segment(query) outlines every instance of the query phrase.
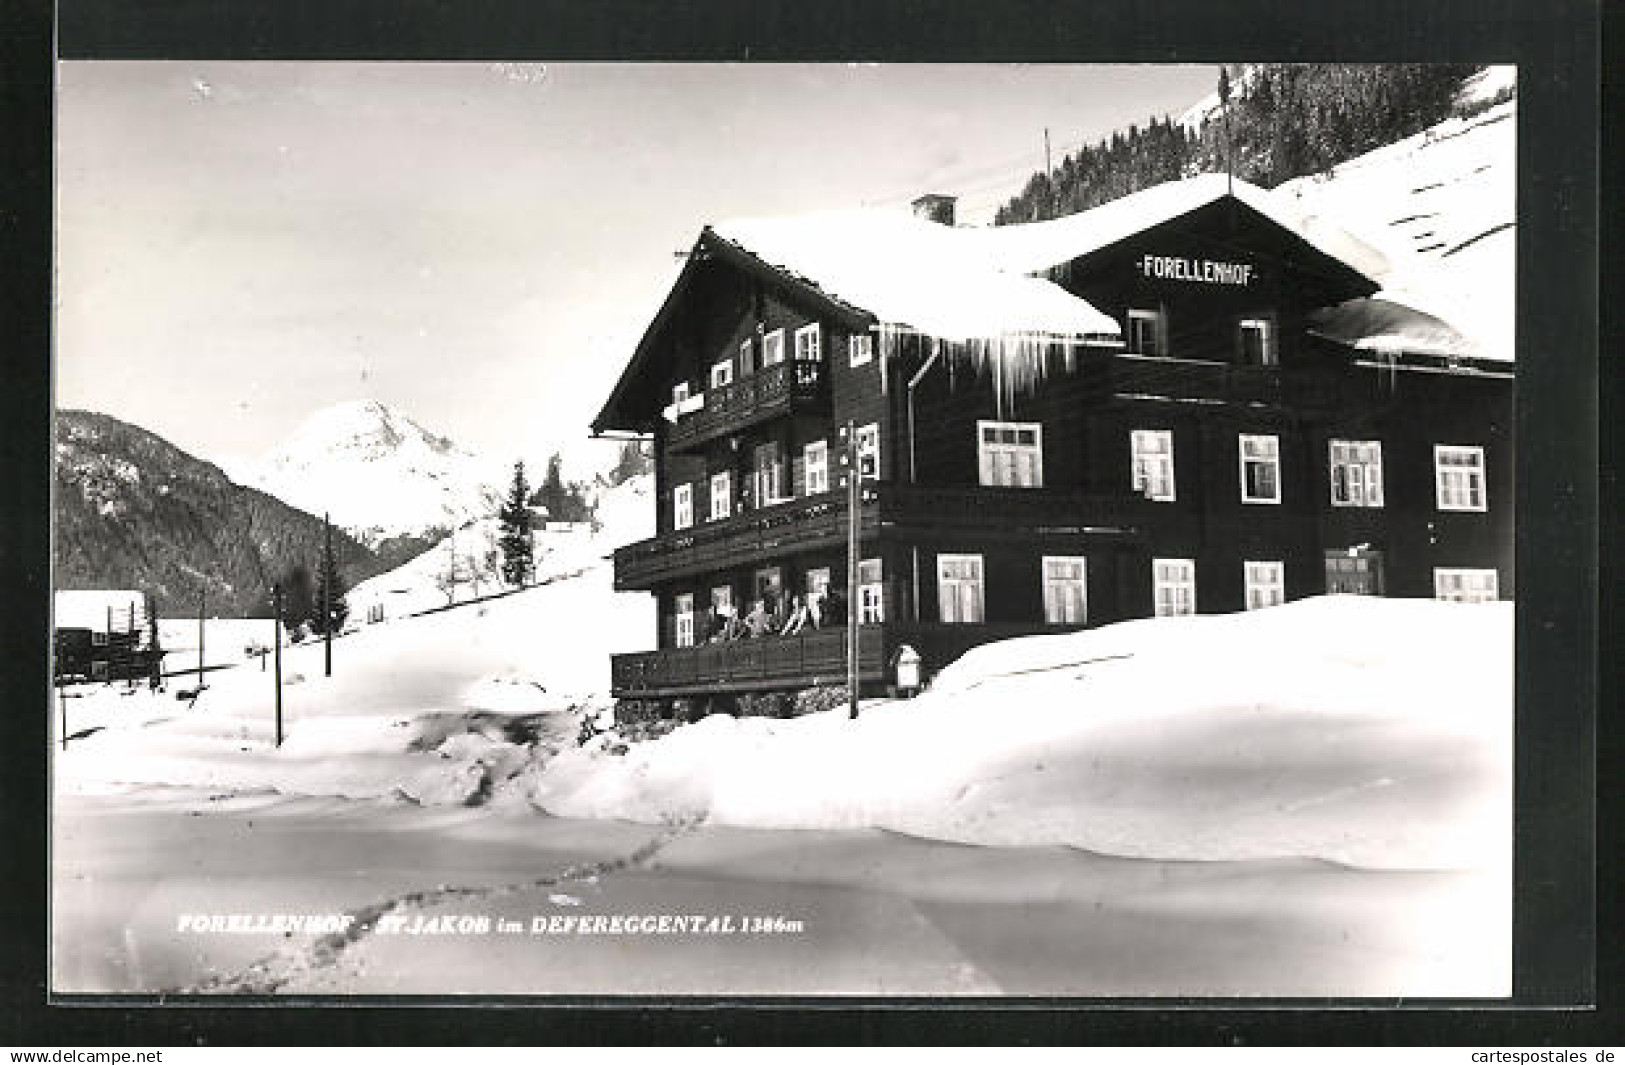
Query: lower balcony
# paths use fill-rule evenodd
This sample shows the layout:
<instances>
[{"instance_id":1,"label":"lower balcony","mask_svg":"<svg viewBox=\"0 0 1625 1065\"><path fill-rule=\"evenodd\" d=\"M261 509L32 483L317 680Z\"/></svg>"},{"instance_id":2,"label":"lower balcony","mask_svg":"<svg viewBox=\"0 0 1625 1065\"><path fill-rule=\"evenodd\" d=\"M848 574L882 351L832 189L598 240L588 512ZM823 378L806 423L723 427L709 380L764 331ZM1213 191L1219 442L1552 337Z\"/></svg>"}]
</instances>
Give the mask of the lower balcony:
<instances>
[{"instance_id":1,"label":"lower balcony","mask_svg":"<svg viewBox=\"0 0 1625 1065\"><path fill-rule=\"evenodd\" d=\"M618 698L646 698L798 688L847 682L846 630L830 629L793 636L778 636L612 656L612 694ZM868 684L884 680L886 670L884 629L878 625L859 628L859 680Z\"/></svg>"},{"instance_id":2,"label":"lower balcony","mask_svg":"<svg viewBox=\"0 0 1625 1065\"><path fill-rule=\"evenodd\" d=\"M791 636L768 636L757 639L612 655L612 694L618 698L659 698L806 688L821 685L846 684L846 630L838 627ZM989 642L1031 635L1050 635L1076 631L1080 626L1030 622L1006 622L971 624L902 621L860 626L858 664L860 687L873 691L895 682L893 659L905 643L919 654L924 675L931 676L970 649Z\"/></svg>"}]
</instances>

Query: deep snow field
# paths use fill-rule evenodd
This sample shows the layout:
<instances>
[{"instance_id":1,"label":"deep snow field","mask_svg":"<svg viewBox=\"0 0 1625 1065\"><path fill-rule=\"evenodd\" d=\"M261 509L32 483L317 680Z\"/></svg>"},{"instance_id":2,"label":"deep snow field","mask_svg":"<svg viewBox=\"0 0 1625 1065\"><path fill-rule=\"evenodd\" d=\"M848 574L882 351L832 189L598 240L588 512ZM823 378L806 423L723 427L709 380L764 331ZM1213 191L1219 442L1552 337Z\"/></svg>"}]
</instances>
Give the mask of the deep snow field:
<instances>
[{"instance_id":1,"label":"deep snow field","mask_svg":"<svg viewBox=\"0 0 1625 1065\"><path fill-rule=\"evenodd\" d=\"M612 595L608 563L493 601L367 627L334 643L334 677L323 678L320 644L286 650L285 744L273 747L271 676L253 664L214 673L195 704L114 685L69 701L70 731L104 726L55 753L54 986L67 991L462 993L1504 995L1509 991L1512 606L1330 597L1239 615L1148 620L990 645L965 656L914 701L869 701L857 723L837 711L790 720L709 718L615 755L601 738L575 748L581 715L604 712L608 653L646 645L652 622L645 597ZM511 916L710 911L789 913L805 934L727 940L441 939L431 943L374 935L336 942L177 934L176 914L326 912Z\"/></svg>"},{"instance_id":2,"label":"deep snow field","mask_svg":"<svg viewBox=\"0 0 1625 1065\"><path fill-rule=\"evenodd\" d=\"M54 760L59 793L104 793L137 785L276 790L279 794L526 807L565 817L801 829L882 828L933 839L987 845L1066 845L1125 856L1191 861L1307 857L1371 868L1456 869L1503 865L1509 843L1513 607L1328 596L1246 614L1135 621L1070 635L1025 638L979 648L945 670L918 699L870 703L856 723L837 710L790 720L714 716L617 755L600 739L575 748L581 716L605 711L609 653L643 646L652 627L645 597L612 594L607 563L578 576L482 603L370 627L334 642L334 676L322 676L322 647L313 641L284 650L284 745L274 747L272 675L255 664L214 673L195 704L141 688L82 686L68 702L69 735L99 726Z\"/></svg>"}]
</instances>

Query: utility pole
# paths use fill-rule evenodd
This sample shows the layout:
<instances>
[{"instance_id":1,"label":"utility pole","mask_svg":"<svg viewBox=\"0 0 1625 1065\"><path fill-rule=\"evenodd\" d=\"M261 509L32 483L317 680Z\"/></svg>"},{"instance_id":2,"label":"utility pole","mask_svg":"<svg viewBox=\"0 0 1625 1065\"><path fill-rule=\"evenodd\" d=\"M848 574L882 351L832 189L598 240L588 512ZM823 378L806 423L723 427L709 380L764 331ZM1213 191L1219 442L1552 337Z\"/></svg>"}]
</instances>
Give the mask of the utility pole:
<instances>
[{"instance_id":1,"label":"utility pole","mask_svg":"<svg viewBox=\"0 0 1625 1065\"><path fill-rule=\"evenodd\" d=\"M282 740L282 680L281 657L281 634L283 622L282 605L282 590L279 584L273 587L274 623L273 642L275 665L274 674L275 696L275 733L276 747L280 747Z\"/></svg>"},{"instance_id":2,"label":"utility pole","mask_svg":"<svg viewBox=\"0 0 1625 1065\"><path fill-rule=\"evenodd\" d=\"M849 419L845 425L846 445L848 525L847 534L848 563L847 570L847 683L849 694L849 719L856 720L858 716L858 702L859 604L858 600L859 548L859 504L861 497L861 479L855 422Z\"/></svg>"},{"instance_id":3,"label":"utility pole","mask_svg":"<svg viewBox=\"0 0 1625 1065\"><path fill-rule=\"evenodd\" d=\"M324 643L324 676L332 676L332 640L333 612L331 602L333 581L337 574L332 552L331 527L329 513L324 511L324 552L322 564L322 600Z\"/></svg>"},{"instance_id":4,"label":"utility pole","mask_svg":"<svg viewBox=\"0 0 1625 1065\"><path fill-rule=\"evenodd\" d=\"M205 628L206 590L200 590L198 622L198 676L197 687L200 691L203 685L205 658Z\"/></svg>"},{"instance_id":5,"label":"utility pole","mask_svg":"<svg viewBox=\"0 0 1625 1065\"><path fill-rule=\"evenodd\" d=\"M68 736L66 710L65 678L59 675L56 680L59 695L60 719L60 742L62 750L67 750Z\"/></svg>"}]
</instances>

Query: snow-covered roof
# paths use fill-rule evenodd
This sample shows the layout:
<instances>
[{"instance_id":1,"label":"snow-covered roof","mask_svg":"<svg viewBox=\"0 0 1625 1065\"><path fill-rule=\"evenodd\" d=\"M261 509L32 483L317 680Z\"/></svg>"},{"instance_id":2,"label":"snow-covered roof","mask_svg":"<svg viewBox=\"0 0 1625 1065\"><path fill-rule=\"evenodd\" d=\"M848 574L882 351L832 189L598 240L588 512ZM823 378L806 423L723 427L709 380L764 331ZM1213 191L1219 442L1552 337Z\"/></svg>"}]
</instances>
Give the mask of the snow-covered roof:
<instances>
[{"instance_id":1,"label":"snow-covered roof","mask_svg":"<svg viewBox=\"0 0 1625 1065\"><path fill-rule=\"evenodd\" d=\"M144 601L144 593L136 590L64 590L54 592L53 624L56 629L78 628L101 632L108 631L109 609L112 612L117 626L125 626L132 610L139 611Z\"/></svg>"},{"instance_id":2,"label":"snow-covered roof","mask_svg":"<svg viewBox=\"0 0 1625 1065\"><path fill-rule=\"evenodd\" d=\"M1514 359L1516 292L1516 102L1513 98L1472 117L1452 117L1424 131L1336 166L1329 174L1296 178L1273 191L1276 201L1307 217L1334 218L1377 243L1391 266L1372 276L1382 287L1375 297L1448 323L1470 350L1457 353L1510 362ZM1509 68L1493 68L1484 75L1481 96L1512 84ZM1407 334L1387 334L1390 341Z\"/></svg>"},{"instance_id":3,"label":"snow-covered roof","mask_svg":"<svg viewBox=\"0 0 1625 1065\"><path fill-rule=\"evenodd\" d=\"M972 232L920 219L907 212L871 210L829 212L718 223L712 233L768 264L815 286L826 294L874 315L881 322L910 328L942 339L963 340L1022 334L1119 336L1117 321L1047 279L1029 276L1022 270L1007 270L987 258Z\"/></svg>"},{"instance_id":4,"label":"snow-covered roof","mask_svg":"<svg viewBox=\"0 0 1625 1065\"><path fill-rule=\"evenodd\" d=\"M1191 178L1163 183L1119 198L1086 211L1047 221L964 231L971 252L998 269L1034 274L1102 249L1208 205L1229 195L1327 255L1372 279L1389 269L1385 256L1373 246L1326 219L1298 211L1293 202L1244 181L1221 174L1203 174Z\"/></svg>"},{"instance_id":5,"label":"snow-covered roof","mask_svg":"<svg viewBox=\"0 0 1625 1065\"><path fill-rule=\"evenodd\" d=\"M1083 212L1044 222L982 228L943 226L900 211L837 211L719 223L711 228L714 235L886 323L906 326L946 339L986 338L1025 333L1120 336L1117 321L1038 274L1105 248L1230 195L1325 254L1371 278L1388 271L1387 261L1379 251L1337 226L1298 212L1259 187L1215 173L1157 185Z\"/></svg>"},{"instance_id":6,"label":"snow-covered roof","mask_svg":"<svg viewBox=\"0 0 1625 1065\"><path fill-rule=\"evenodd\" d=\"M1414 307L1379 295L1371 298L1350 300L1336 306L1315 311L1309 317L1309 329L1316 334L1363 351L1387 354L1408 353L1456 358L1481 357L1479 346L1442 319Z\"/></svg>"}]
</instances>

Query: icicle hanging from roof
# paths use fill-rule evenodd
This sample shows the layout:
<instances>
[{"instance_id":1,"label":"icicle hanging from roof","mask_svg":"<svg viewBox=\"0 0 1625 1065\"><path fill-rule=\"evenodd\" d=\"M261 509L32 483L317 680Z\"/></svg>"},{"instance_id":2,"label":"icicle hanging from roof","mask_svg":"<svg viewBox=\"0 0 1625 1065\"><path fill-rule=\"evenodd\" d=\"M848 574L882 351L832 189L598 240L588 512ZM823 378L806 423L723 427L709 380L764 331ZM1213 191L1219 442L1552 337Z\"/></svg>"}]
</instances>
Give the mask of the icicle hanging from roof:
<instances>
[{"instance_id":1,"label":"icicle hanging from roof","mask_svg":"<svg viewBox=\"0 0 1625 1065\"><path fill-rule=\"evenodd\" d=\"M946 363L951 387L955 384L955 369L968 367L980 374L991 373L1001 409L1008 408L1016 398L1031 395L1045 382L1055 368L1068 375L1077 372L1081 350L1090 346L1112 351L1121 345L1117 338L1062 337L1046 334L1017 332L990 337L959 340L929 338ZM925 339L918 331L891 323L881 323L876 328L881 349L888 359L906 354L908 338Z\"/></svg>"}]
</instances>

